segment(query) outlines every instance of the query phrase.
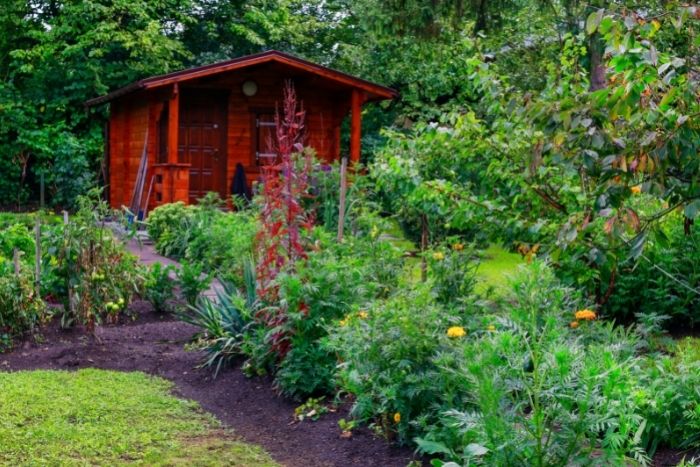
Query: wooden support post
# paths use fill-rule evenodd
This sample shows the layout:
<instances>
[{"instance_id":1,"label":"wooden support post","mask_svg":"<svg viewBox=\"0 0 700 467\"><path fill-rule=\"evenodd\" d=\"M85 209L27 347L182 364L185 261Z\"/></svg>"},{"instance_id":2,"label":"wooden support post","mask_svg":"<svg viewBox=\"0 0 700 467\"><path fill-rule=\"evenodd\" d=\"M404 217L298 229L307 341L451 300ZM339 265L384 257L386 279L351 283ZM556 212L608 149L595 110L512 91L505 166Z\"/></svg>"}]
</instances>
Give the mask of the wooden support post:
<instances>
[{"instance_id":1,"label":"wooden support post","mask_svg":"<svg viewBox=\"0 0 700 467\"><path fill-rule=\"evenodd\" d=\"M40 208L43 210L45 206L45 185L44 172L42 171L40 175Z\"/></svg>"},{"instance_id":2,"label":"wooden support post","mask_svg":"<svg viewBox=\"0 0 700 467\"><path fill-rule=\"evenodd\" d=\"M36 218L35 229L35 284L36 296L39 297L41 292L40 288L41 284L41 219L39 214Z\"/></svg>"},{"instance_id":3,"label":"wooden support post","mask_svg":"<svg viewBox=\"0 0 700 467\"><path fill-rule=\"evenodd\" d=\"M179 88L177 82L173 86L173 91L169 100L168 115L168 163L173 164L178 163L178 144L179 122Z\"/></svg>"},{"instance_id":4,"label":"wooden support post","mask_svg":"<svg viewBox=\"0 0 700 467\"><path fill-rule=\"evenodd\" d=\"M347 181L347 158L342 156L340 170L340 185L339 204L338 227L337 240L339 243L343 241L344 229L346 203Z\"/></svg>"},{"instance_id":5,"label":"wooden support post","mask_svg":"<svg viewBox=\"0 0 700 467\"><path fill-rule=\"evenodd\" d=\"M70 277L72 265L70 261L70 248L66 241L66 230L69 224L69 217L68 212L64 210L63 213L64 231L63 231L65 247L65 260L69 271L66 278L66 286L68 294L68 310L72 315L74 308L73 290L70 281Z\"/></svg>"},{"instance_id":6,"label":"wooden support post","mask_svg":"<svg viewBox=\"0 0 700 467\"><path fill-rule=\"evenodd\" d=\"M353 165L359 163L361 154L361 120L362 102L364 97L360 91L354 88L351 95L351 118L350 141L350 159Z\"/></svg>"},{"instance_id":7,"label":"wooden support post","mask_svg":"<svg viewBox=\"0 0 700 467\"><path fill-rule=\"evenodd\" d=\"M18 248L14 248L13 253L14 273L17 278L19 278L20 274L20 252Z\"/></svg>"},{"instance_id":8,"label":"wooden support post","mask_svg":"<svg viewBox=\"0 0 700 467\"><path fill-rule=\"evenodd\" d=\"M427 282L427 262L425 257L425 253L427 249L428 245L428 224L427 217L424 213L421 217L421 250L422 254L421 265L421 276L422 282Z\"/></svg>"}]
</instances>

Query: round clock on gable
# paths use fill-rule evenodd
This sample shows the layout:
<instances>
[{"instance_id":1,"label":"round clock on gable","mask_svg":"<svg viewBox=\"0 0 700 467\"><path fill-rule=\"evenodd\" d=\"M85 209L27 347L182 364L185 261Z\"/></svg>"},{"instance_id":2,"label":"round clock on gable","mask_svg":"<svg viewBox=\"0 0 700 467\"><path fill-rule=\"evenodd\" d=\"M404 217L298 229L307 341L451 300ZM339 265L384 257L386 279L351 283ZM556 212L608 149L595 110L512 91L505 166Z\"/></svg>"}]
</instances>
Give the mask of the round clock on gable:
<instances>
[{"instance_id":1,"label":"round clock on gable","mask_svg":"<svg viewBox=\"0 0 700 467\"><path fill-rule=\"evenodd\" d=\"M248 97L252 97L257 94L258 88L257 83L251 80L246 80L242 85L242 91L244 95Z\"/></svg>"}]
</instances>

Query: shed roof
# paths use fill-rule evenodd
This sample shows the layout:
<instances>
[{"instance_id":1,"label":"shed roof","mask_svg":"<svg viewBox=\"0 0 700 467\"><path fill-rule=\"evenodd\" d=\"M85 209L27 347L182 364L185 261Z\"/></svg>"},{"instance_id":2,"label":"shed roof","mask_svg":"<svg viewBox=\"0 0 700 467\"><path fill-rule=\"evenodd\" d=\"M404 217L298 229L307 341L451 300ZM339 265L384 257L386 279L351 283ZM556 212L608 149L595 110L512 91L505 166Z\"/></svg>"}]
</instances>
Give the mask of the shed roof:
<instances>
[{"instance_id":1,"label":"shed roof","mask_svg":"<svg viewBox=\"0 0 700 467\"><path fill-rule=\"evenodd\" d=\"M314 74L331 81L364 91L367 95L367 100L377 100L392 99L398 96L398 92L392 89L331 68L325 67L289 54L275 50L260 53L241 57L206 65L142 79L102 96L86 101L85 106L96 106L138 90L147 90L204 77L266 63L280 63L289 67Z\"/></svg>"}]
</instances>

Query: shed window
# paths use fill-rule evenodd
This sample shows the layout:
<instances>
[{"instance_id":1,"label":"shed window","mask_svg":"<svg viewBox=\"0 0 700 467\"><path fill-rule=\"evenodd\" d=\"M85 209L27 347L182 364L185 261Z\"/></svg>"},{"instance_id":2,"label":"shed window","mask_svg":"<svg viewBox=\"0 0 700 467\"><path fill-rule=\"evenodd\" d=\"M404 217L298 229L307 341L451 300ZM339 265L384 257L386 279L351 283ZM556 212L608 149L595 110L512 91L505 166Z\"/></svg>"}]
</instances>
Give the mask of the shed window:
<instances>
[{"instance_id":1,"label":"shed window","mask_svg":"<svg viewBox=\"0 0 700 467\"><path fill-rule=\"evenodd\" d=\"M255 162L257 166L270 164L275 162L277 155L273 149L273 141L275 137L276 127L274 111L256 114L255 124L256 128L256 141Z\"/></svg>"}]
</instances>

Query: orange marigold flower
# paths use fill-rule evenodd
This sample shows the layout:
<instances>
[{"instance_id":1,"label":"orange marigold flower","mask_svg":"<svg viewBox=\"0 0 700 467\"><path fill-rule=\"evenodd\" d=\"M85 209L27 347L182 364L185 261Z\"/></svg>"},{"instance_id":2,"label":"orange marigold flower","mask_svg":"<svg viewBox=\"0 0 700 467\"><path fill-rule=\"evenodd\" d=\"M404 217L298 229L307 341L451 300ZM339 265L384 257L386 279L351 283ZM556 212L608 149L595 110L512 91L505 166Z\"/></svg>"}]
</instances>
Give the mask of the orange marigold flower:
<instances>
[{"instance_id":1,"label":"orange marigold flower","mask_svg":"<svg viewBox=\"0 0 700 467\"><path fill-rule=\"evenodd\" d=\"M368 316L368 312L363 310L362 310L358 312L358 317L362 319L366 319Z\"/></svg>"},{"instance_id":2,"label":"orange marigold flower","mask_svg":"<svg viewBox=\"0 0 700 467\"><path fill-rule=\"evenodd\" d=\"M574 329L578 327L579 327L579 322L577 321L572 321L569 326Z\"/></svg>"},{"instance_id":3,"label":"orange marigold flower","mask_svg":"<svg viewBox=\"0 0 700 467\"><path fill-rule=\"evenodd\" d=\"M596 319L597 316L595 312L589 309L584 309L576 312L575 315L576 320L586 320L588 321Z\"/></svg>"},{"instance_id":4,"label":"orange marigold flower","mask_svg":"<svg viewBox=\"0 0 700 467\"><path fill-rule=\"evenodd\" d=\"M461 251L464 250L464 244L462 243L455 243L453 246L453 250L457 251Z\"/></svg>"},{"instance_id":5,"label":"orange marigold flower","mask_svg":"<svg viewBox=\"0 0 700 467\"><path fill-rule=\"evenodd\" d=\"M398 412L397 412L393 415L393 419L396 424L400 423L401 419L401 414Z\"/></svg>"},{"instance_id":6,"label":"orange marigold flower","mask_svg":"<svg viewBox=\"0 0 700 467\"><path fill-rule=\"evenodd\" d=\"M637 185L630 188L630 189L633 194L639 194L642 192L642 188L641 185Z\"/></svg>"}]
</instances>

